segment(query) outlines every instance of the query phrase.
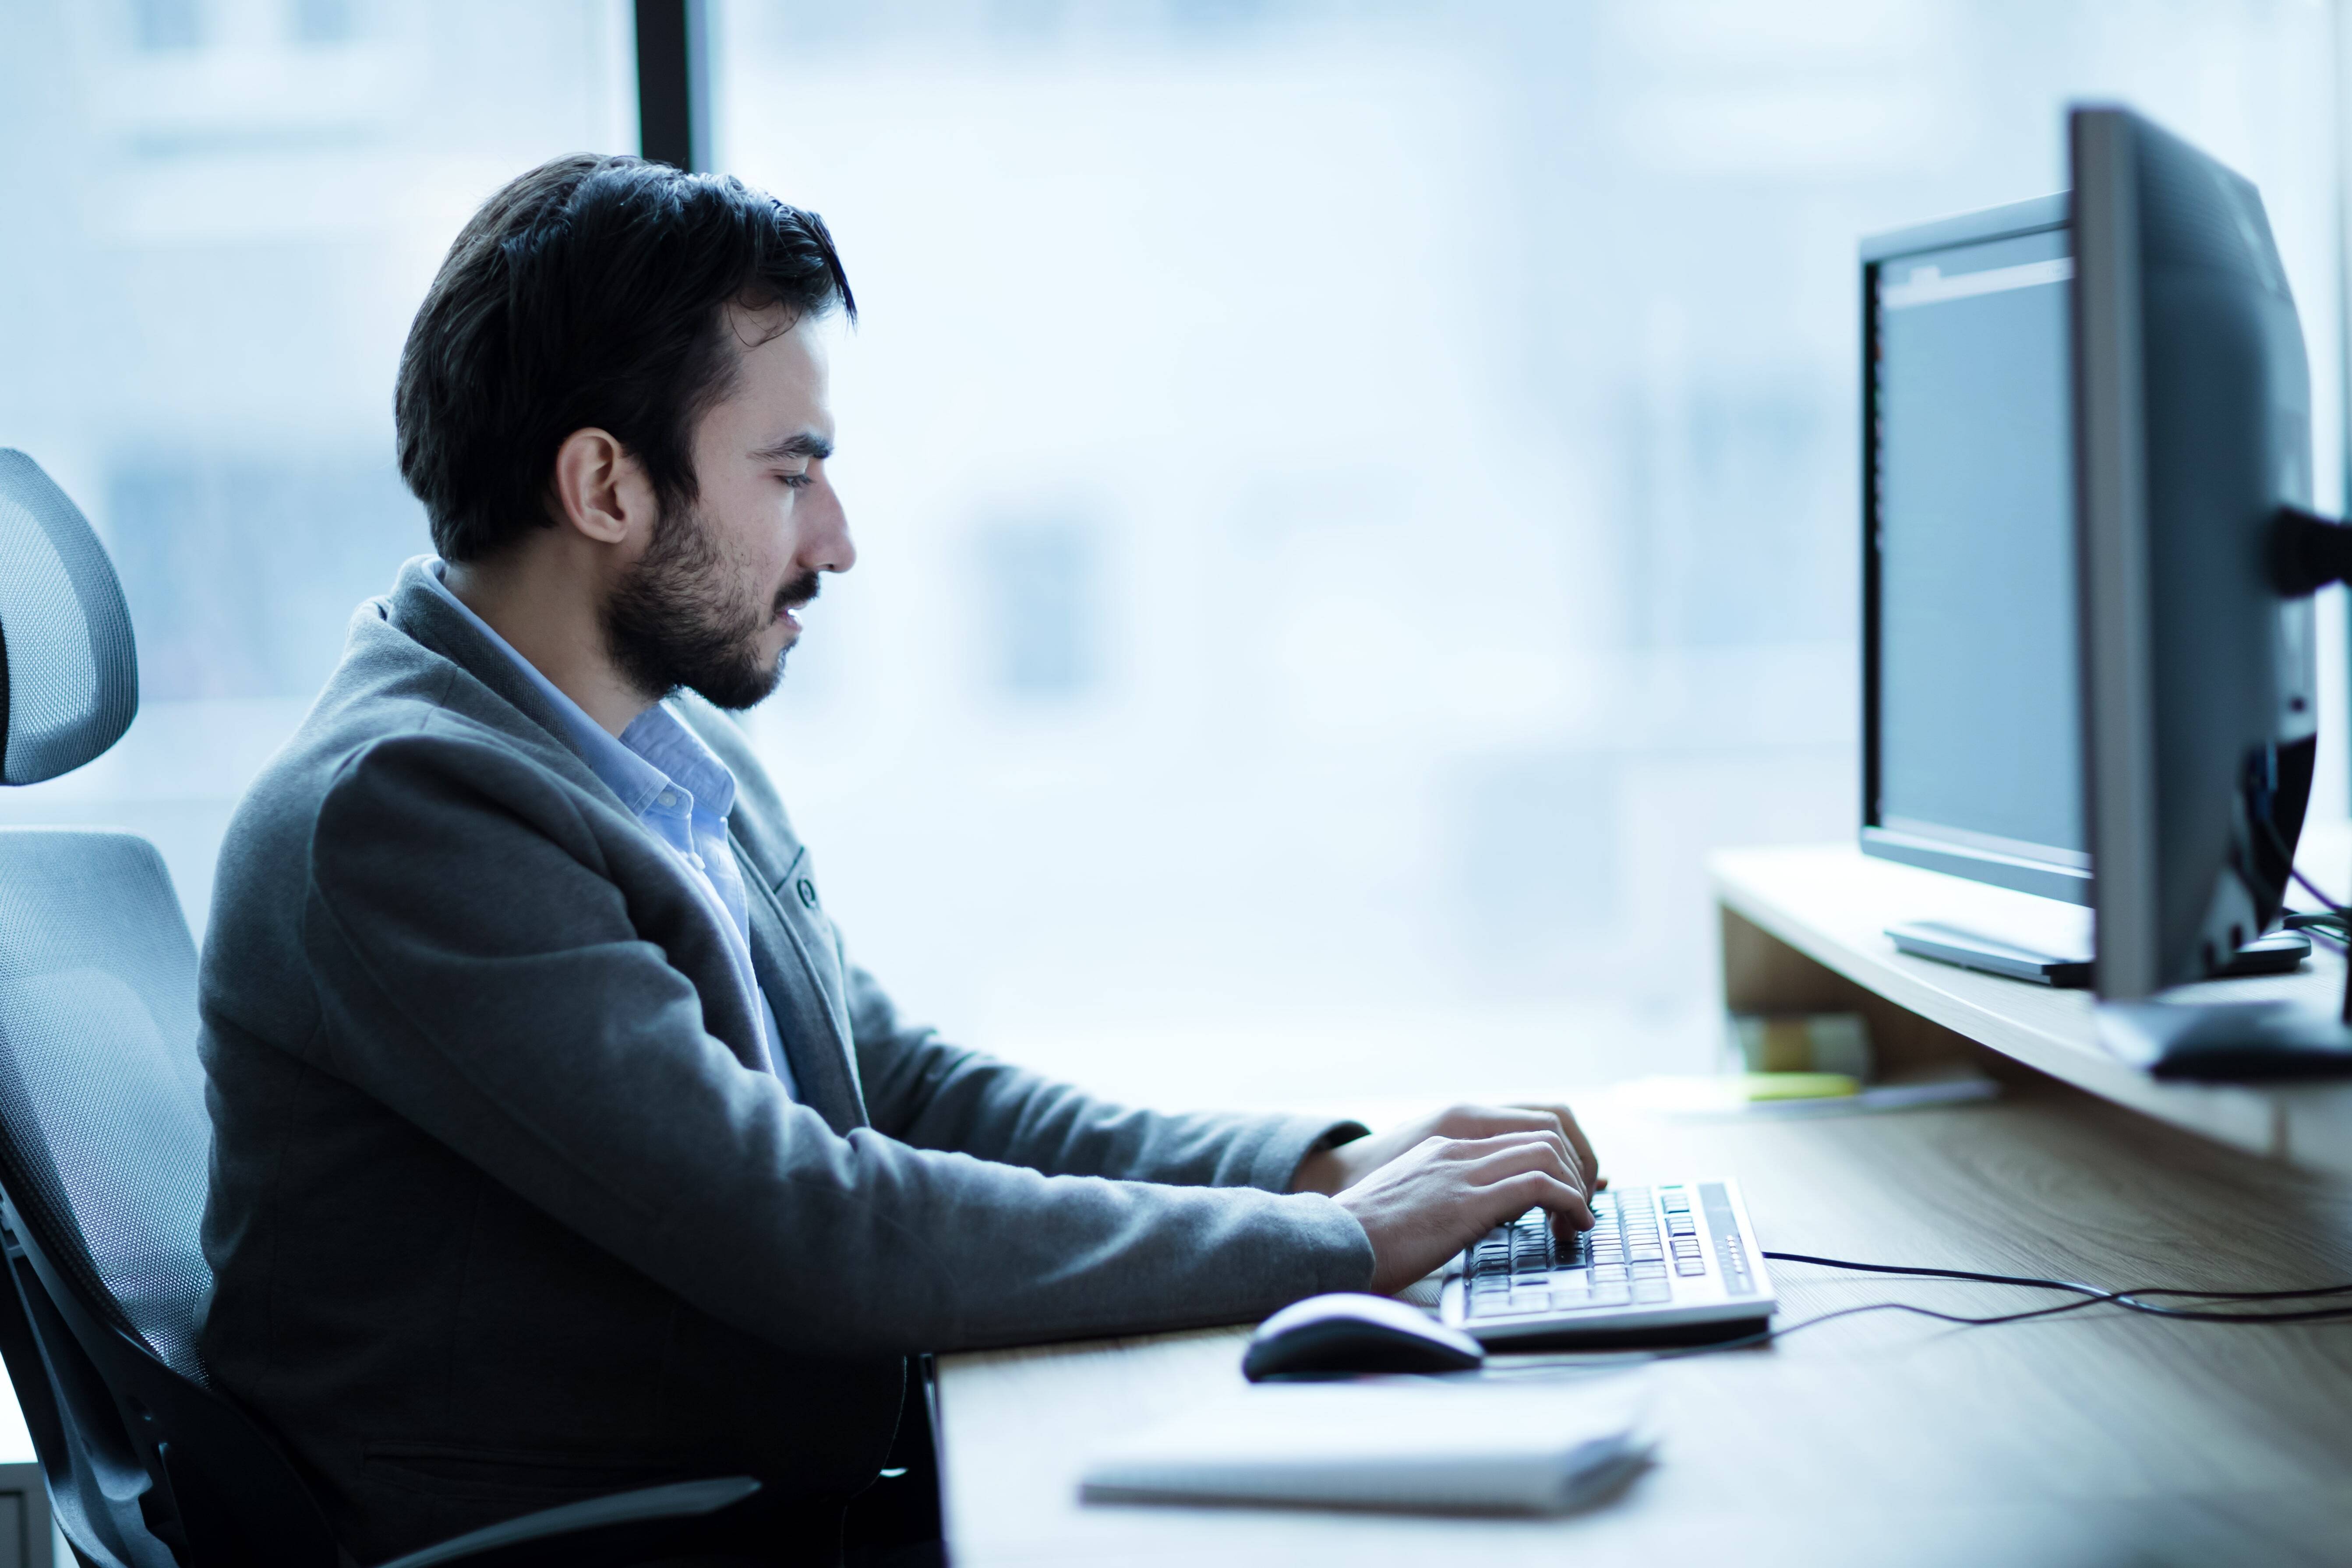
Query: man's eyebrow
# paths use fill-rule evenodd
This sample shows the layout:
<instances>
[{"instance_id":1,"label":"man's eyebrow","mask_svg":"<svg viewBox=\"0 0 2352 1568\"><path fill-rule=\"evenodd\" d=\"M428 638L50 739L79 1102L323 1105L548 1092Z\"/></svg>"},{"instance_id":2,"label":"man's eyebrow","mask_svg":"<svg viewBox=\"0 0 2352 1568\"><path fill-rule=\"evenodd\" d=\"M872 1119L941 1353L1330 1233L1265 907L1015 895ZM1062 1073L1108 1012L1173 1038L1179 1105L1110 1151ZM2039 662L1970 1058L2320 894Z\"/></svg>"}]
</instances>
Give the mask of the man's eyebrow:
<instances>
[{"instance_id":1,"label":"man's eyebrow","mask_svg":"<svg viewBox=\"0 0 2352 1568\"><path fill-rule=\"evenodd\" d=\"M831 456L834 448L830 441L812 431L803 431L784 439L755 450L751 455L755 461L769 461L791 458L806 458L812 460L824 460Z\"/></svg>"}]
</instances>

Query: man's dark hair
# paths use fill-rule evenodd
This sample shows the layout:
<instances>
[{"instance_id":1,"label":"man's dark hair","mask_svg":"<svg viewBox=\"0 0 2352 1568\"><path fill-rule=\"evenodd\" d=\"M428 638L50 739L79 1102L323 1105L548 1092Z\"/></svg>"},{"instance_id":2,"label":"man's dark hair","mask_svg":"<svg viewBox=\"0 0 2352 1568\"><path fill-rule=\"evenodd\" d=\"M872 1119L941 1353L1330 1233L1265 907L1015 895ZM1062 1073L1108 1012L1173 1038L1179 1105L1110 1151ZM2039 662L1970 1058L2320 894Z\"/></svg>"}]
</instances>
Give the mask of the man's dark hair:
<instances>
[{"instance_id":1,"label":"man's dark hair","mask_svg":"<svg viewBox=\"0 0 2352 1568\"><path fill-rule=\"evenodd\" d=\"M574 430L604 428L644 465L664 510L697 499L691 437L698 417L730 391L738 364L725 308L782 309L793 321L821 315L837 304L855 321L855 300L824 222L726 176L690 174L634 157L573 154L550 162L515 179L484 204L457 238L414 321L400 362L394 405L399 468L427 512L435 548L448 561L482 560L553 520L548 492L556 451Z\"/></svg>"}]
</instances>

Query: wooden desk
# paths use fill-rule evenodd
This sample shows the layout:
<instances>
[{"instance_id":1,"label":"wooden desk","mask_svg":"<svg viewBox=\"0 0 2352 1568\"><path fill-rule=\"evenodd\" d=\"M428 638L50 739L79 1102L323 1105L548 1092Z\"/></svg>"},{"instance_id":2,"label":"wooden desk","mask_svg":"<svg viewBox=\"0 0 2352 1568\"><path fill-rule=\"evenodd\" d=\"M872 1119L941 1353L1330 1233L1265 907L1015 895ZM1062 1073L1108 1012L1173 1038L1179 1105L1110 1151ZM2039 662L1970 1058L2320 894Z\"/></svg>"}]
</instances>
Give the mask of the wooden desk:
<instances>
[{"instance_id":1,"label":"wooden desk","mask_svg":"<svg viewBox=\"0 0 2352 1568\"><path fill-rule=\"evenodd\" d=\"M958 1568L1039 1563L1380 1564L1463 1560L1479 1564L1913 1563L2053 1564L2336 1563L2352 1554L2352 1326L2237 1327L2159 1321L2095 1309L2037 1323L1961 1331L1894 1312L1830 1321L1765 1347L1650 1365L1658 1400L1658 1463L1611 1503L1564 1520L1475 1520L1078 1503L1076 1476L1102 1444L1236 1383L1243 1329L947 1357L940 1371L949 1534ZM1743 1183L1762 1244L1772 1249L2137 1284L2251 1288L2352 1280L2352 1190L2340 1179L2183 1128L2189 1113L2152 1116L2003 1058L2010 1092L1994 1103L1895 1114L1789 1121L1665 1121L1601 1093L1580 1102L1609 1171L1622 1180L1727 1173ZM1784 1327L1834 1308L1892 1299L1985 1314L2056 1299L1990 1287L1841 1275L1775 1264ZM1822 985L1752 920L1726 953L1732 988ZM1960 1034L1871 994L1881 1034L1900 1059L1979 1050Z\"/></svg>"}]
</instances>

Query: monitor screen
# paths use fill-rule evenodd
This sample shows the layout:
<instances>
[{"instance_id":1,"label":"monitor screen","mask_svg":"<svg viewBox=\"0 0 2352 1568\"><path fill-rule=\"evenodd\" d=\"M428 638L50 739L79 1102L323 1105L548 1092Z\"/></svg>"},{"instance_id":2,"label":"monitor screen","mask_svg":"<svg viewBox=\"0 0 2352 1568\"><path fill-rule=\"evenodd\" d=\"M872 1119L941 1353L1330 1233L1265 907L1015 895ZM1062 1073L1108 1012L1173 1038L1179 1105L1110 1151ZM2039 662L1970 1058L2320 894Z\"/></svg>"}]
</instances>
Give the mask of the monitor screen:
<instances>
[{"instance_id":1,"label":"monitor screen","mask_svg":"<svg viewBox=\"0 0 2352 1568\"><path fill-rule=\"evenodd\" d=\"M1895 857L2081 902L2088 899L2078 686L2069 340L2071 235L2055 228L1879 257L1873 268L1869 478L1873 525L1873 738L1865 828L1925 852Z\"/></svg>"}]
</instances>

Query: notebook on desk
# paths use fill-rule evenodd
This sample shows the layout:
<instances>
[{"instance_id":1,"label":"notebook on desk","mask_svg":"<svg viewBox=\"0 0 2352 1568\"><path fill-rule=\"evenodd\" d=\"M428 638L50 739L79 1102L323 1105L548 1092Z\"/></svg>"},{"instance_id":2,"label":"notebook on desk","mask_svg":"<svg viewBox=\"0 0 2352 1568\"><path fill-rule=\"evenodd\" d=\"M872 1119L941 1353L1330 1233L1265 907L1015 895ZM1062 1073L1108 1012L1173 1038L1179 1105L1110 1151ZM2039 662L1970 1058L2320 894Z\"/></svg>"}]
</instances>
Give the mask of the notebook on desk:
<instances>
[{"instance_id":1,"label":"notebook on desk","mask_svg":"<svg viewBox=\"0 0 2352 1568\"><path fill-rule=\"evenodd\" d=\"M1602 1191L1591 1200L1595 1224L1591 1232L1557 1234L1547 1215L1537 1209L1495 1230L1461 1254L1446 1270L1438 1302L1441 1320L1493 1347L1537 1342L1651 1342L1727 1338L1763 1329L1778 1302L1737 1185L1727 1180L1653 1184Z\"/></svg>"},{"instance_id":2,"label":"notebook on desk","mask_svg":"<svg viewBox=\"0 0 2352 1568\"><path fill-rule=\"evenodd\" d=\"M1648 1461L1647 1384L1637 1374L1552 1372L1538 1376L1367 1377L1331 1383L1250 1385L1216 1397L1097 1454L1082 1476L1081 1497L1091 1502L1234 1503L1469 1513L1553 1513L1576 1509L1606 1496Z\"/></svg>"}]
</instances>

